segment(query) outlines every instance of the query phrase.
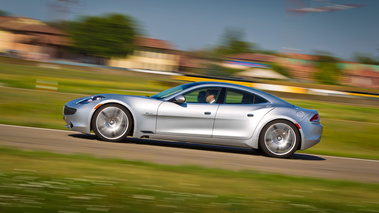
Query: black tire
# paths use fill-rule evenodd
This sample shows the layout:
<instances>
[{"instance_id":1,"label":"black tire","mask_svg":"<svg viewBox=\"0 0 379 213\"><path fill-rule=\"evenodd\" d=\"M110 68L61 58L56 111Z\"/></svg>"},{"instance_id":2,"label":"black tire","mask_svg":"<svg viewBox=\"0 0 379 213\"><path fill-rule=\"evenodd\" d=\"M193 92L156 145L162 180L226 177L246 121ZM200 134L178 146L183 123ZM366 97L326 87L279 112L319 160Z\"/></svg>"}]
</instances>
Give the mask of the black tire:
<instances>
[{"instance_id":1,"label":"black tire","mask_svg":"<svg viewBox=\"0 0 379 213\"><path fill-rule=\"evenodd\" d=\"M298 148L300 144L300 134L297 128L293 123L286 120L276 120L268 123L262 130L260 134L259 141L259 147L264 154L270 157L281 158L287 158L293 155Z\"/></svg>"},{"instance_id":2,"label":"black tire","mask_svg":"<svg viewBox=\"0 0 379 213\"><path fill-rule=\"evenodd\" d=\"M101 140L115 142L124 140L129 134L132 129L133 122L132 117L129 111L124 107L120 105L116 104L109 104L102 106L96 111L91 122L93 130L97 137Z\"/></svg>"}]
</instances>

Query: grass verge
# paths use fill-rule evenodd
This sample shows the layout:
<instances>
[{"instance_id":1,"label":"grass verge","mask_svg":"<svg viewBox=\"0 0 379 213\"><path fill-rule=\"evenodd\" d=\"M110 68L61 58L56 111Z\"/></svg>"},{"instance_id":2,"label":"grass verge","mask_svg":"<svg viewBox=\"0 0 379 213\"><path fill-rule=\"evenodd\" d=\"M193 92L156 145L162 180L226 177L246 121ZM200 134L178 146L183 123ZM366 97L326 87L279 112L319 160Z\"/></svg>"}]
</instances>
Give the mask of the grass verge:
<instances>
[{"instance_id":1,"label":"grass verge","mask_svg":"<svg viewBox=\"0 0 379 213\"><path fill-rule=\"evenodd\" d=\"M0 123L59 129L64 129L65 124L62 119L62 108L67 101L83 96L104 93L115 93L133 95L151 95L155 92L161 91L179 83L166 76L139 74L118 70L95 69L81 70L42 67L0 63L0 84L7 87L0 87L2 98L0 105ZM379 129L379 107L366 107L302 100L289 100L290 103L306 108L317 109L320 114L321 121L324 126L324 131L321 143L304 152L308 153L372 159L379 160L379 146L377 133ZM57 83L57 92L50 92L35 90L36 82L40 79Z\"/></svg>"},{"instance_id":2,"label":"grass verge","mask_svg":"<svg viewBox=\"0 0 379 213\"><path fill-rule=\"evenodd\" d=\"M379 110L372 108L322 103L318 103L307 101L292 101L290 102L302 107L313 108L317 109L321 116L321 121L324 126L324 130L321 143L303 152L307 153L330 155L346 157L373 159L379 160L379 146L377 133L379 128ZM80 97L81 95L66 93L50 92L35 90L30 90L0 87L3 101L0 104L0 123L18 125L59 129L64 129L65 124L62 118L62 110L65 103L70 100ZM145 94L128 91L127 94Z\"/></svg>"},{"instance_id":3,"label":"grass verge","mask_svg":"<svg viewBox=\"0 0 379 213\"><path fill-rule=\"evenodd\" d=\"M379 193L379 185L375 184L308 178L293 177L289 176L257 173L252 171L243 171L239 172L204 168L192 166L169 166L123 160L94 158L90 156L56 154L44 152L19 151L14 149L0 148L0 161L5 163L0 164L0 207L3 212L173 212L342 212L379 212L379 204L377 200Z\"/></svg>"}]
</instances>

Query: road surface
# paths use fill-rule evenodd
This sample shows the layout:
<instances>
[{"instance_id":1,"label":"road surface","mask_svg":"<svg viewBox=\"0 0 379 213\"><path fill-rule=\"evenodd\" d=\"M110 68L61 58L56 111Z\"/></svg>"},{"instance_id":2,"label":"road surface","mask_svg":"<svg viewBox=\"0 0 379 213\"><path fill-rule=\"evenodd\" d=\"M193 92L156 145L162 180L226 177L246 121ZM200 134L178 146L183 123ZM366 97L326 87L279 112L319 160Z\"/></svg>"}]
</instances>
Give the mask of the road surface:
<instances>
[{"instance_id":1,"label":"road surface","mask_svg":"<svg viewBox=\"0 0 379 213\"><path fill-rule=\"evenodd\" d=\"M39 150L70 154L75 153L84 153L99 157L116 158L151 162L160 164L177 165L197 165L212 168L218 168L234 170L252 170L262 172L311 177L345 180L350 180L364 182L379 183L379 161L333 157L304 154L296 154L290 159L278 159L266 157L249 149L236 148L196 144L180 142L172 142L141 139L130 139L124 142L113 143L100 141L93 135L88 135L70 131L66 131L25 127L2 125L0 123L0 146L11 147L29 150Z\"/></svg>"}]
</instances>

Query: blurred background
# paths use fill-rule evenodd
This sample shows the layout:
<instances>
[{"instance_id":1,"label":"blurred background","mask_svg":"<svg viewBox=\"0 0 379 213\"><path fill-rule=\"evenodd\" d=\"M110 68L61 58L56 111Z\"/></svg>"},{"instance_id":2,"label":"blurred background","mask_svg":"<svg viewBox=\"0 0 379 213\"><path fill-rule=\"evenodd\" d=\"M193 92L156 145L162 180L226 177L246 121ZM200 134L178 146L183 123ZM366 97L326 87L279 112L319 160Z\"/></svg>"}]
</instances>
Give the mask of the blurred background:
<instances>
[{"instance_id":1,"label":"blurred background","mask_svg":"<svg viewBox=\"0 0 379 213\"><path fill-rule=\"evenodd\" d=\"M137 69L228 77L240 76L249 78L278 79L295 82L307 82L379 89L379 43L377 39L379 32L374 20L378 20L379 16L376 12L379 7L379 3L374 1L312 0L254 1L210 1L178 2L170 0L157 1L147 0L135 2L113 0L108 2L93 0L37 0L32 2L19 0L2 2L0 25L0 51L2 55L27 59L60 63L65 62L76 62L130 69Z\"/></svg>"},{"instance_id":2,"label":"blurred background","mask_svg":"<svg viewBox=\"0 0 379 213\"><path fill-rule=\"evenodd\" d=\"M96 0L0 0L0 90L3 98L0 104L0 124L7 124L65 130L61 111L66 102L75 98L102 93L116 93L130 95L152 95L174 86L192 81L222 81L247 84L278 96L298 106L318 110L324 129L321 143L302 153L378 160L379 102L379 14L379 1L365 0L280 0L255 1L239 0L178 1L174 0L110 0L106 1ZM258 211L282 211L356 212L360 211L379 212L377 200L378 184L370 185L309 180L260 175L243 179L241 174L185 168L167 172L167 168L151 166L127 165L136 173L118 174L113 187L124 182L119 180L132 176L127 187L103 188L93 178L99 170L114 173L119 164L105 168L95 168L92 160L67 169L67 173L59 173L55 164L66 168L61 159L47 154L21 154L14 150L0 149L2 161L15 163L0 167L0 178L4 184L0 186L6 189L0 197L0 208L6 206L8 212L14 212L12 205L21 200L40 202L40 195L33 195L36 191L19 192L16 184L24 184L33 179L42 180L36 186L46 187L47 181L55 187L63 184L70 185L76 194L81 194L81 187L98 186L92 195L79 196L79 203L96 198L99 191L130 190L107 195L110 199L103 202L108 204L133 191L136 202L128 203L137 211L147 211L148 205L152 213L156 207L154 199L163 201L162 211L172 212L177 200L183 201L182 211L199 208L203 211L248 211L252 201L247 199L259 191L260 197L254 203ZM188 184L178 183L172 177L173 184L155 185L182 172ZM14 170L23 162L42 157L52 160L31 163L27 170ZM83 179L67 180L66 176L80 178L84 175L78 167L93 175L89 181ZM87 211L107 211L113 208L88 206ZM174 190L188 191L188 194L176 194L171 200L166 198ZM35 177L35 170L47 172L44 177ZM79 207L71 207L62 211L76 212ZM245 190L245 185L260 186L251 190ZM244 201L236 206L231 204L242 197ZM48 207L54 211L65 202ZM193 207L193 200L206 203ZM17 210L30 211L29 204ZM228 177L217 181L212 185L214 177ZM313 183L312 191L301 191ZM57 200L62 200L61 194L53 193ZM241 193L233 192L233 187L238 187ZM288 196L288 191L294 192L296 196ZM225 192L220 192L220 185L224 186ZM58 171L59 179L53 179ZM158 192L162 187L168 190ZM24 156L20 160L14 156ZM105 176L101 181L109 181ZM83 158L75 157L76 162ZM209 189L208 194L201 190Z\"/></svg>"}]
</instances>

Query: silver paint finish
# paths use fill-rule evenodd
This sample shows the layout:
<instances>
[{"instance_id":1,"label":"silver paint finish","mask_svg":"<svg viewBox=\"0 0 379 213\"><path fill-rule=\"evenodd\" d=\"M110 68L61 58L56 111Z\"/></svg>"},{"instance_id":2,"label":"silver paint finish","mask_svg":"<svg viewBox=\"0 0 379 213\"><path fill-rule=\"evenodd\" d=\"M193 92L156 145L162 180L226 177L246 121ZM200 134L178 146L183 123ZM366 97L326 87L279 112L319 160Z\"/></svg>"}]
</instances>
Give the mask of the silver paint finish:
<instances>
[{"instance_id":1,"label":"silver paint finish","mask_svg":"<svg viewBox=\"0 0 379 213\"><path fill-rule=\"evenodd\" d=\"M205 137L210 138L212 135L212 131L214 124L216 114L219 104L199 103L188 103L178 104L170 102L164 102L159 106L158 113L156 130L156 134L173 135L171 136L177 135L197 137Z\"/></svg>"},{"instance_id":2,"label":"silver paint finish","mask_svg":"<svg viewBox=\"0 0 379 213\"><path fill-rule=\"evenodd\" d=\"M252 137L254 131L258 125L264 115L266 115L269 111L273 110L273 107L266 107L266 104L253 104L249 105L233 104L221 104L218 109L215 121L213 132L213 137L216 138L234 139L241 140L246 140Z\"/></svg>"},{"instance_id":3,"label":"silver paint finish","mask_svg":"<svg viewBox=\"0 0 379 213\"><path fill-rule=\"evenodd\" d=\"M129 110L132 116L133 122L133 130L132 137L139 138L145 136L162 139L188 141L194 142L215 144L244 147L258 148L258 140L264 126L273 120L284 119L300 126L299 130L301 143L299 149L303 150L311 147L320 142L323 126L318 122L310 122L311 117L315 115L318 111L297 107L282 100L272 95L256 89L233 84L213 82L199 82L190 84L190 87L162 99L156 99L148 97L120 95L116 94L100 94L105 99L95 100L86 104L77 104L82 98L71 101L65 104L69 107L77 109L76 113L72 115L64 115L64 119L67 124L72 130L86 133L91 133L91 121L97 105L118 104ZM268 103L256 104L239 104L180 103L175 103L175 97L185 94L194 89L210 87L230 88L244 91L260 96L268 101Z\"/></svg>"}]
</instances>

